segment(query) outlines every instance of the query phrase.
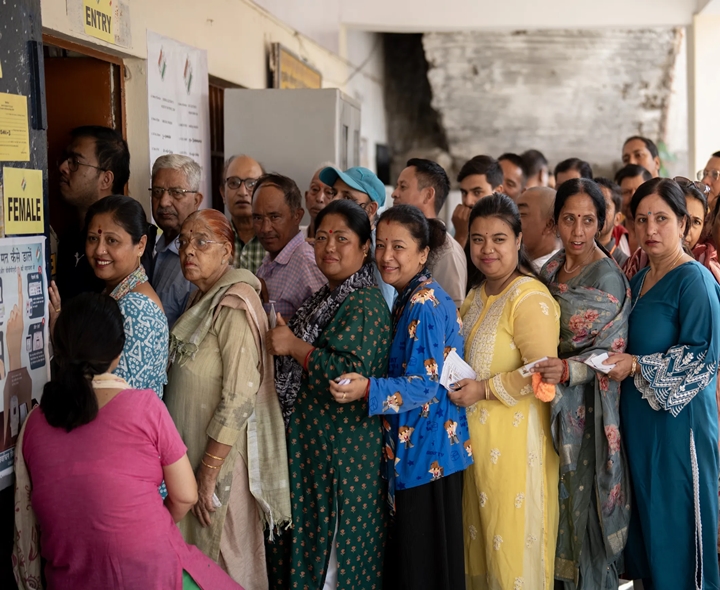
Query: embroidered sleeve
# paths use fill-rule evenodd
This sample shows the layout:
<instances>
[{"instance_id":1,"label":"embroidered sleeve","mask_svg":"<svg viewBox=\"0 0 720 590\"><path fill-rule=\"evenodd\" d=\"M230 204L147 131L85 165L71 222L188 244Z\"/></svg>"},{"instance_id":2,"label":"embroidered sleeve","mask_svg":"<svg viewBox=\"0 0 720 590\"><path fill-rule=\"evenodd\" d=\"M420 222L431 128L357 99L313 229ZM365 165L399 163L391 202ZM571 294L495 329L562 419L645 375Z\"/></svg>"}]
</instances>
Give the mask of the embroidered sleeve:
<instances>
[{"instance_id":1,"label":"embroidered sleeve","mask_svg":"<svg viewBox=\"0 0 720 590\"><path fill-rule=\"evenodd\" d=\"M545 357L556 357L559 338L559 308L556 302L548 292L533 290L520 295L514 304L512 322L512 334L514 343L520 353L523 364ZM493 394L506 406L514 406L520 398L528 394L532 395L531 378L522 377L519 368L513 371L497 374L489 381L489 386ZM476 336L483 338L482 334Z\"/></svg>"},{"instance_id":2,"label":"embroidered sleeve","mask_svg":"<svg viewBox=\"0 0 720 590\"><path fill-rule=\"evenodd\" d=\"M635 385L654 410L664 409L676 417L695 395L707 387L717 371L717 362L706 362L706 352L693 352L689 346L679 345L669 349L666 354L656 353L657 354L639 356L640 373L635 377Z\"/></svg>"}]
</instances>

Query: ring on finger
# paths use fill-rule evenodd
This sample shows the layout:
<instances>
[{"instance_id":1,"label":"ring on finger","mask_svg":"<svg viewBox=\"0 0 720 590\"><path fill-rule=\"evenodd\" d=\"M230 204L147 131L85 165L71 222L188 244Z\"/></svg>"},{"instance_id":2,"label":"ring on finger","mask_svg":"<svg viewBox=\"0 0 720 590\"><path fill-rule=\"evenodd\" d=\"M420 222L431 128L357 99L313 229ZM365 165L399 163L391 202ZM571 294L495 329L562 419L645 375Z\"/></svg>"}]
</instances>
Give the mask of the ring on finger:
<instances>
[{"instance_id":1,"label":"ring on finger","mask_svg":"<svg viewBox=\"0 0 720 590\"><path fill-rule=\"evenodd\" d=\"M346 393L343 393L343 398L341 399L345 400L346 398Z\"/></svg>"}]
</instances>

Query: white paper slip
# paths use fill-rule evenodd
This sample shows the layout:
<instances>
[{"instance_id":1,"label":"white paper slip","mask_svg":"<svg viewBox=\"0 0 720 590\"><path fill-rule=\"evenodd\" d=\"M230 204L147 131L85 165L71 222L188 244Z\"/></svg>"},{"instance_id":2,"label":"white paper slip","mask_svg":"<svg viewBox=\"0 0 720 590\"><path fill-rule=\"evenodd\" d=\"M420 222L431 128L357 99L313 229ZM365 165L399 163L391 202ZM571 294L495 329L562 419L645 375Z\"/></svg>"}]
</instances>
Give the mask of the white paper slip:
<instances>
[{"instance_id":1,"label":"white paper slip","mask_svg":"<svg viewBox=\"0 0 720 590\"><path fill-rule=\"evenodd\" d=\"M603 353L598 355L594 355L586 359L585 363L591 367L605 374L609 373L615 366L614 364L610 365L604 365L603 362L608 359L609 355L607 353Z\"/></svg>"},{"instance_id":2,"label":"white paper slip","mask_svg":"<svg viewBox=\"0 0 720 590\"><path fill-rule=\"evenodd\" d=\"M444 361L443 368L440 378L440 384L449 390L451 385L463 379L476 379L477 375L470 365L465 362L454 350L449 352Z\"/></svg>"},{"instance_id":3,"label":"white paper slip","mask_svg":"<svg viewBox=\"0 0 720 590\"><path fill-rule=\"evenodd\" d=\"M548 359L548 357L543 357L523 366L519 369L522 377L526 378L531 376L532 374L531 368L538 363L539 363Z\"/></svg>"}]
</instances>

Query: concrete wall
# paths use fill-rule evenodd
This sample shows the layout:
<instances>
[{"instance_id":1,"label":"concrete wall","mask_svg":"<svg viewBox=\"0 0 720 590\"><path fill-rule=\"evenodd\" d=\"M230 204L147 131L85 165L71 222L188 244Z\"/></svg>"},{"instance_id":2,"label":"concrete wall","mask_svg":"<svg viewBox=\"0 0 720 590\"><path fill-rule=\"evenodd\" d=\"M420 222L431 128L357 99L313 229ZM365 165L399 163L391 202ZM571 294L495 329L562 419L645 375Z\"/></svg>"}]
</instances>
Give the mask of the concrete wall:
<instances>
[{"instance_id":1,"label":"concrete wall","mask_svg":"<svg viewBox=\"0 0 720 590\"><path fill-rule=\"evenodd\" d=\"M267 83L267 52L271 42L280 42L323 73L323 87L338 87L352 96L362 98L362 134L369 146L386 142L384 111L382 100L382 62L372 57L362 70L355 72L358 64L304 36L275 16L248 0L146 0L129 2L131 47L118 47L85 35L80 24L69 16L71 3L79 0L41 0L43 31L58 36L123 57L127 67L126 84L127 135L132 158L130 193L146 204L149 169L146 55L146 33L148 29L187 44L207 50L209 74L230 84L250 88L265 88ZM369 32L345 37L342 50L354 58L365 57L368 45L372 46L374 35ZM314 15L322 15L325 7L320 2L303 6L308 19ZM297 179L302 190L309 179ZM374 167L374 153L369 163Z\"/></svg>"},{"instance_id":2,"label":"concrete wall","mask_svg":"<svg viewBox=\"0 0 720 590\"><path fill-rule=\"evenodd\" d=\"M681 123L687 120L685 92L674 83L683 38L680 28L628 30L557 30L471 33L430 33L422 37L429 68L428 76L432 90L432 106L439 112L451 155L459 161L480 153L498 155L506 151L520 152L531 147L542 150L553 165L567 157L576 156L588 160L598 172L608 174L619 166L622 142L628 135L641 134L673 144L668 146L683 174L687 174L687 134Z\"/></svg>"}]
</instances>

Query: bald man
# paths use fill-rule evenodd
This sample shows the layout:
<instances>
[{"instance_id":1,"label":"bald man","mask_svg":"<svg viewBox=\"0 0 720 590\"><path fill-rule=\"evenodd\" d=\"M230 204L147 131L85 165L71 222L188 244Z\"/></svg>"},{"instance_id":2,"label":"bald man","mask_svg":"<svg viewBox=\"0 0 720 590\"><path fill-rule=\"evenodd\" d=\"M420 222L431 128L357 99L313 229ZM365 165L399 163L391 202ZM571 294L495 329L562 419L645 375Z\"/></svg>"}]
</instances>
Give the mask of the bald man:
<instances>
[{"instance_id":1,"label":"bald man","mask_svg":"<svg viewBox=\"0 0 720 590\"><path fill-rule=\"evenodd\" d=\"M526 253L532 264L535 271L539 272L542 267L560 248L556 234L553 212L556 191L546 187L534 187L528 189L518 197L517 203L520 213L523 236L522 241Z\"/></svg>"},{"instance_id":2,"label":"bald man","mask_svg":"<svg viewBox=\"0 0 720 590\"><path fill-rule=\"evenodd\" d=\"M253 190L258 178L264 174L262 167L257 161L247 155L237 155L228 159L225 165L223 173L223 181L220 187L221 195L230 215L235 236L235 252L234 267L239 268L245 268L255 273L261 264L266 252L255 235L252 219L252 198Z\"/></svg>"}]
</instances>

